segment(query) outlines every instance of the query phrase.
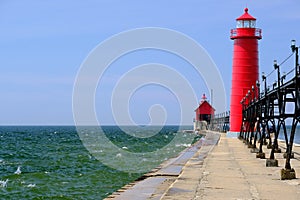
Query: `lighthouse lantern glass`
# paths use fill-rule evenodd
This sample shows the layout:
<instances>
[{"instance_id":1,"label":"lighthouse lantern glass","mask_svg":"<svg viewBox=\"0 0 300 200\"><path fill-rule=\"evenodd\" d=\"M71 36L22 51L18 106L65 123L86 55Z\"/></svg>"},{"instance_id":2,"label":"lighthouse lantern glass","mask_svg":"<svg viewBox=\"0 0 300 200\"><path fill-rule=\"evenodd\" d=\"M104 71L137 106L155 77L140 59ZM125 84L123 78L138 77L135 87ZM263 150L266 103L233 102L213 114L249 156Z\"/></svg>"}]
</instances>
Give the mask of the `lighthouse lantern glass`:
<instances>
[{"instance_id":1,"label":"lighthouse lantern glass","mask_svg":"<svg viewBox=\"0 0 300 200\"><path fill-rule=\"evenodd\" d=\"M244 22L244 28L249 28L250 24L250 21L246 20Z\"/></svg>"},{"instance_id":2,"label":"lighthouse lantern glass","mask_svg":"<svg viewBox=\"0 0 300 200\"><path fill-rule=\"evenodd\" d=\"M237 28L243 28L243 21L241 20L237 20Z\"/></svg>"},{"instance_id":3,"label":"lighthouse lantern glass","mask_svg":"<svg viewBox=\"0 0 300 200\"><path fill-rule=\"evenodd\" d=\"M237 28L255 28L256 24L256 21L254 20L237 20Z\"/></svg>"},{"instance_id":4,"label":"lighthouse lantern glass","mask_svg":"<svg viewBox=\"0 0 300 200\"><path fill-rule=\"evenodd\" d=\"M256 24L255 20L250 20L250 28L255 28Z\"/></svg>"}]
</instances>

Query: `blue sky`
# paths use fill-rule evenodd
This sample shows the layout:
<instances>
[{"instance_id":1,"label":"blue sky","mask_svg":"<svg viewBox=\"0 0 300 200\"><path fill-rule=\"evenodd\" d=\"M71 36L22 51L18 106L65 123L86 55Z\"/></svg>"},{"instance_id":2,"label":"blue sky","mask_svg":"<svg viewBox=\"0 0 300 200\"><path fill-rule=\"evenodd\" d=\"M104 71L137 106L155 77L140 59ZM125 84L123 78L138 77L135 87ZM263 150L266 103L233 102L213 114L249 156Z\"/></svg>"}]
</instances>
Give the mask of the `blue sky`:
<instances>
[{"instance_id":1,"label":"blue sky","mask_svg":"<svg viewBox=\"0 0 300 200\"><path fill-rule=\"evenodd\" d=\"M55 124L73 124L72 105L72 99L73 85L78 71L82 63L92 49L102 41L120 32L135 28L152 27L159 27L171 29L184 33L195 40L206 49L217 66L223 78L227 97L227 109L229 109L233 42L229 38L230 29L235 27L235 19L242 14L246 5L249 9L249 13L257 18L257 27L263 30L263 39L259 42L260 60L260 71L271 72L274 59L281 61L290 54L290 39L296 39L300 45L300 5L298 0L243 0L230 0L226 1L214 0L203 0L141 1L133 0L129 1L113 0L46 0L42 1L22 0L0 0L0 89L1 93L0 106L0 124L4 125ZM150 86L136 92L134 96L130 101L130 109L132 117L139 124L149 123L147 109L156 102L164 104L170 118L167 123L176 123L178 119L178 103L173 95L156 95L169 92L162 88ZM125 65L127 70L136 65L149 62L166 63L172 66L190 80L199 99L204 92L209 93L201 77L193 76L193 70L188 69L187 64L175 57L166 53L154 51L148 51L143 53L139 52L135 56L122 59L120 65ZM125 72L116 67L108 71L105 78L116 80ZM105 113L96 113L100 118L104 118L106 124L114 123L110 112L109 108L105 108ZM97 94L96 99L107 101L108 93L104 95ZM183 119L192 123L193 111L191 109L191 119ZM111 89L113 85L107 85L107 91ZM101 107L101 103L96 103L96 108ZM149 96L145 102L145 95Z\"/></svg>"}]
</instances>

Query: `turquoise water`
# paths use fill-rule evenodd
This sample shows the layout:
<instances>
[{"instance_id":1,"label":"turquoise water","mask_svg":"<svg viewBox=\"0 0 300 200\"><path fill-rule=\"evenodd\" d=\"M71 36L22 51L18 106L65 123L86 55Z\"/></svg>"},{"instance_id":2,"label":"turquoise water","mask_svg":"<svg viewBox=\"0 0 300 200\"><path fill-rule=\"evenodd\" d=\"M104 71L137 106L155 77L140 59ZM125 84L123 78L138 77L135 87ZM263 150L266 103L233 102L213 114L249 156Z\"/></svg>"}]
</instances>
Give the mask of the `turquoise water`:
<instances>
[{"instance_id":1,"label":"turquoise water","mask_svg":"<svg viewBox=\"0 0 300 200\"><path fill-rule=\"evenodd\" d=\"M1 147L0 156L0 191L1 195L0 199L102 199L126 184L140 177L143 173L138 173L124 172L105 165L85 148L74 126L2 126L0 129L0 143ZM188 135L176 131L181 128L186 129L192 127L183 127L169 126L165 127L161 130L156 127L125 127L126 132L131 131L133 135L127 135L117 127L110 126L103 129L106 136L117 146L131 152L154 152L171 142L176 135L180 136L172 146L164 150L163 156L159 155L145 160L145 164L147 169L153 168L165 160L176 155L191 144L186 142L190 142L194 135ZM118 162L119 153L111 151L104 154L110 156L113 161ZM154 135L150 137L134 137L134 134L145 133ZM93 133L94 136L97 129L88 128L81 129L88 133ZM135 166L134 162L131 166Z\"/></svg>"}]
</instances>

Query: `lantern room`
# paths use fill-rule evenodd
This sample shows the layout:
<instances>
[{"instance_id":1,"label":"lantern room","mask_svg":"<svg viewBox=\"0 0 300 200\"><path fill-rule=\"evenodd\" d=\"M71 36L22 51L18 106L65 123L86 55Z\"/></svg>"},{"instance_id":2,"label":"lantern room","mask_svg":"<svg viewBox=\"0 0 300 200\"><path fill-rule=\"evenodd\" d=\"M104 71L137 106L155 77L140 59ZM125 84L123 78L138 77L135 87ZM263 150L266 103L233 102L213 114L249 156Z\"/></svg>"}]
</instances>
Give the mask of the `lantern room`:
<instances>
[{"instance_id":1,"label":"lantern room","mask_svg":"<svg viewBox=\"0 0 300 200\"><path fill-rule=\"evenodd\" d=\"M237 23L237 27L235 28L255 28L256 24L256 19L249 14L248 13L248 8L245 8L245 13L243 15L236 19Z\"/></svg>"},{"instance_id":2,"label":"lantern room","mask_svg":"<svg viewBox=\"0 0 300 200\"><path fill-rule=\"evenodd\" d=\"M255 18L248 13L248 8L245 8L244 11L245 11L243 15L242 15L236 19L236 29L232 29L231 32L231 36L230 38L234 40L234 39L241 38L252 38L261 39L262 37L261 33L261 29L257 29L256 26L256 18Z\"/></svg>"}]
</instances>

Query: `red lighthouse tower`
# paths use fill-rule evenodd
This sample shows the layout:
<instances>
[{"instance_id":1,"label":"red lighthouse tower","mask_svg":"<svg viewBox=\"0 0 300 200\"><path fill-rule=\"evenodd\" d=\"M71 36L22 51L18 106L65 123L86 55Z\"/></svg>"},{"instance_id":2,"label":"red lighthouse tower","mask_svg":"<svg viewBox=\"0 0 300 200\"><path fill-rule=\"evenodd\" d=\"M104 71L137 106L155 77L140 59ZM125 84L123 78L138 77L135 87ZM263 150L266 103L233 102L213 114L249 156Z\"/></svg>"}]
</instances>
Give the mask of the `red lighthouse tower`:
<instances>
[{"instance_id":1,"label":"red lighthouse tower","mask_svg":"<svg viewBox=\"0 0 300 200\"><path fill-rule=\"evenodd\" d=\"M258 40L262 39L261 33L261 29L255 28L256 24L256 19L249 14L248 13L248 8L245 8L245 13L241 16L236 19L237 24L236 28L231 30L231 39L234 40L233 60L232 73L231 103L230 104L230 132L239 132L241 127L242 119L242 106L240 103L243 97L245 97L249 89L251 89L252 85L255 86L259 74L258 55Z\"/></svg>"}]
</instances>

